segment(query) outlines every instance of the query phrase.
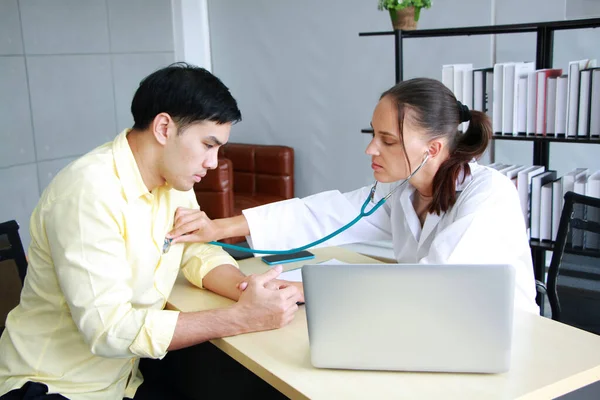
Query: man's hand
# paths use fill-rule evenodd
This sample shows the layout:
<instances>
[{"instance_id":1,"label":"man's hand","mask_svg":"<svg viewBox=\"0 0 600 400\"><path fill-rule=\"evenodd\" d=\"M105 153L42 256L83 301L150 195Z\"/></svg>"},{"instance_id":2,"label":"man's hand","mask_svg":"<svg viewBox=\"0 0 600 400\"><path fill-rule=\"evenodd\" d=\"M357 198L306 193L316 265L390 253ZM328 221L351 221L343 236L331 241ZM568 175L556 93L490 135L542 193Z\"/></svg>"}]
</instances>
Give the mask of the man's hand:
<instances>
[{"instance_id":1,"label":"man's hand","mask_svg":"<svg viewBox=\"0 0 600 400\"><path fill-rule=\"evenodd\" d=\"M303 301L303 295L295 285L279 285L274 281L281 272L282 266L276 266L263 274L248 276L243 282L245 287L240 295L238 302L232 306L240 311L239 316L245 320L248 332L267 330L279 328L289 324L293 319L295 313L298 309L297 302Z\"/></svg>"},{"instance_id":2,"label":"man's hand","mask_svg":"<svg viewBox=\"0 0 600 400\"><path fill-rule=\"evenodd\" d=\"M272 279L266 283L264 287L271 290L278 290L283 289L290 286L293 286L297 288L301 296L301 300L298 302L305 302L304 297L303 286L302 282L298 282L276 279ZM237 284L237 290L244 291L248 285L248 278L250 277L245 277L241 282Z\"/></svg>"},{"instance_id":3,"label":"man's hand","mask_svg":"<svg viewBox=\"0 0 600 400\"><path fill-rule=\"evenodd\" d=\"M174 219L174 228L165 236L170 239L173 239L172 243L201 242L208 242L222 239L219 236L219 230L217 224L213 221L202 211L198 209L190 209L179 207L176 211Z\"/></svg>"}]
</instances>

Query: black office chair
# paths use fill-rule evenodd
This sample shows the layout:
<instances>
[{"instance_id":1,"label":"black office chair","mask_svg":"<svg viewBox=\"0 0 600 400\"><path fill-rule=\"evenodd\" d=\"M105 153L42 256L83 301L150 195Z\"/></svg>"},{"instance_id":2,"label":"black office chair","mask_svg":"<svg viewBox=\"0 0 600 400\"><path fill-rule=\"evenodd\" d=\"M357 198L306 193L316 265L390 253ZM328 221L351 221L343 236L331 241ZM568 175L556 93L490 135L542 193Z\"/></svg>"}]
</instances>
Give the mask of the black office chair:
<instances>
[{"instance_id":1,"label":"black office chair","mask_svg":"<svg viewBox=\"0 0 600 400\"><path fill-rule=\"evenodd\" d=\"M0 262L13 259L17 266L20 279L22 283L24 282L27 269L27 261L22 243L19 234L19 225L14 219L0 224Z\"/></svg>"},{"instance_id":2,"label":"black office chair","mask_svg":"<svg viewBox=\"0 0 600 400\"><path fill-rule=\"evenodd\" d=\"M19 298L21 290L27 270L27 261L21 240L18 232L19 226L16 221L12 220L4 223L0 223L0 319L0 336L4 330L5 320L7 315L19 302Z\"/></svg>"},{"instance_id":3,"label":"black office chair","mask_svg":"<svg viewBox=\"0 0 600 400\"><path fill-rule=\"evenodd\" d=\"M547 285L548 298L552 313L552 319L595 333L600 335L600 199L577 194L573 192L566 192L565 197L565 202L562 212L559 227L548 274Z\"/></svg>"}]
</instances>

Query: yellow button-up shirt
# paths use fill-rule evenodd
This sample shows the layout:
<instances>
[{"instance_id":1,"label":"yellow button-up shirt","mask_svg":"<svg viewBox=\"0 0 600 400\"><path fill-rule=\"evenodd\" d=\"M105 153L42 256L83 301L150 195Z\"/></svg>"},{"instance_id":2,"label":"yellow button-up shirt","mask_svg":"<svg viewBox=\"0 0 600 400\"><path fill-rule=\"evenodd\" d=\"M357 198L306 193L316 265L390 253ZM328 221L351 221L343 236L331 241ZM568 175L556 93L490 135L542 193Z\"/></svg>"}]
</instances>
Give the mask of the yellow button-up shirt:
<instances>
[{"instance_id":1,"label":"yellow button-up shirt","mask_svg":"<svg viewBox=\"0 0 600 400\"><path fill-rule=\"evenodd\" d=\"M218 247L204 244L174 244L165 255L162 248L165 235L172 227L175 210L180 206L190 208L198 207L193 191L180 193L166 185L149 192L144 183L126 137L127 129L113 140L77 160L61 171L43 193L30 221L31 243L28 253L29 266L19 305L8 315L5 332L0 339L0 395L20 387L28 380L46 383L52 393L60 393L73 400L114 399L133 396L142 379L136 367L139 357L161 358L165 355L175 330L179 312L163 310L180 268L193 284L202 287L202 279L214 267L224 264L238 265L229 255Z\"/></svg>"}]
</instances>

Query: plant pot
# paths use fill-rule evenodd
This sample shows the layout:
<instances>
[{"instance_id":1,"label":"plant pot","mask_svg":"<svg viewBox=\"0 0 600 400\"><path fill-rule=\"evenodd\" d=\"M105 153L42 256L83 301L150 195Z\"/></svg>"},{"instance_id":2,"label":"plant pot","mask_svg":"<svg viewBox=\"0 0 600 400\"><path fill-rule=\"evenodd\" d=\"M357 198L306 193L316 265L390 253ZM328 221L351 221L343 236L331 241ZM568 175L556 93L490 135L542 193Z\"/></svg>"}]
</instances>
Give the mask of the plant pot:
<instances>
[{"instance_id":1,"label":"plant pot","mask_svg":"<svg viewBox=\"0 0 600 400\"><path fill-rule=\"evenodd\" d=\"M407 30L417 30L417 21L415 21L415 8L412 6L399 10L389 10L390 15L392 24L394 29Z\"/></svg>"}]
</instances>

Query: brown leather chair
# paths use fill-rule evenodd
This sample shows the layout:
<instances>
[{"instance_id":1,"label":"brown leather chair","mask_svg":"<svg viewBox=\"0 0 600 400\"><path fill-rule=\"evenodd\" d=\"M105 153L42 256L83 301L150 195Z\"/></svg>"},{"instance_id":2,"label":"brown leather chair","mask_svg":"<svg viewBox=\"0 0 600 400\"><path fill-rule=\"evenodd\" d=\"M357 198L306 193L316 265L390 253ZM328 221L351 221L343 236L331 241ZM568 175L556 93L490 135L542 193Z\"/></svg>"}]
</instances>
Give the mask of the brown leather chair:
<instances>
[{"instance_id":1,"label":"brown leather chair","mask_svg":"<svg viewBox=\"0 0 600 400\"><path fill-rule=\"evenodd\" d=\"M292 148L287 146L229 143L220 148L218 167L214 170L209 171L202 181L194 186L197 200L202 210L212 219L222 218L241 215L242 210L294 197L294 152ZM236 243L244 241L244 236L222 240L227 243Z\"/></svg>"}]
</instances>

